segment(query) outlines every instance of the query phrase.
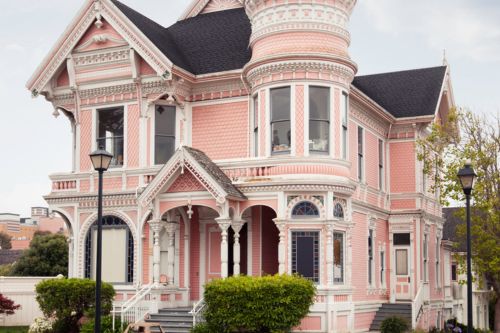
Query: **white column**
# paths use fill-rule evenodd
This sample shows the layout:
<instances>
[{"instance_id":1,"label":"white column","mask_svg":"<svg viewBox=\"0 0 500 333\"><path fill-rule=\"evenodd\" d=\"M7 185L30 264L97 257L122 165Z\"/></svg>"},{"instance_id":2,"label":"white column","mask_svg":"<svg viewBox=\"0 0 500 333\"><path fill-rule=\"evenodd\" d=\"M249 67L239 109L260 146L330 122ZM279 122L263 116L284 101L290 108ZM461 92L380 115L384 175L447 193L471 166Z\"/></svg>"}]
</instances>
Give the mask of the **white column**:
<instances>
[{"instance_id":1,"label":"white column","mask_svg":"<svg viewBox=\"0 0 500 333\"><path fill-rule=\"evenodd\" d=\"M240 232L243 226L245 221L233 221L231 225L231 226L234 231L233 257L233 275L235 276L240 275L240 271L241 253L239 238L240 238Z\"/></svg>"},{"instance_id":2,"label":"white column","mask_svg":"<svg viewBox=\"0 0 500 333\"><path fill-rule=\"evenodd\" d=\"M278 257L279 269L279 274L285 274L286 272L285 265L286 243L285 245L286 228L286 224L284 220L274 219L275 224L279 231Z\"/></svg>"},{"instance_id":3,"label":"white column","mask_svg":"<svg viewBox=\"0 0 500 333\"><path fill-rule=\"evenodd\" d=\"M326 228L326 250L327 252L326 257L327 279L327 285L332 286L334 283L333 265L334 263L334 252L333 235L334 227L333 223L327 223Z\"/></svg>"},{"instance_id":4,"label":"white column","mask_svg":"<svg viewBox=\"0 0 500 333\"><path fill-rule=\"evenodd\" d=\"M174 285L174 275L175 269L174 271L175 255L175 234L177 227L177 223L170 222L166 224L167 240L167 280L169 285Z\"/></svg>"},{"instance_id":5,"label":"white column","mask_svg":"<svg viewBox=\"0 0 500 333\"><path fill-rule=\"evenodd\" d=\"M217 218L216 220L221 231L221 278L228 278L228 230L231 224L231 219L223 218Z\"/></svg>"},{"instance_id":6,"label":"white column","mask_svg":"<svg viewBox=\"0 0 500 333\"><path fill-rule=\"evenodd\" d=\"M160 233L163 227L164 223L160 220L151 220L147 223L149 223L150 227L153 232L153 282L155 285L159 285L160 279Z\"/></svg>"},{"instance_id":7,"label":"white column","mask_svg":"<svg viewBox=\"0 0 500 333\"><path fill-rule=\"evenodd\" d=\"M74 239L71 235L67 240L68 246L68 278L72 278L74 277L73 275L74 255Z\"/></svg>"}]
</instances>

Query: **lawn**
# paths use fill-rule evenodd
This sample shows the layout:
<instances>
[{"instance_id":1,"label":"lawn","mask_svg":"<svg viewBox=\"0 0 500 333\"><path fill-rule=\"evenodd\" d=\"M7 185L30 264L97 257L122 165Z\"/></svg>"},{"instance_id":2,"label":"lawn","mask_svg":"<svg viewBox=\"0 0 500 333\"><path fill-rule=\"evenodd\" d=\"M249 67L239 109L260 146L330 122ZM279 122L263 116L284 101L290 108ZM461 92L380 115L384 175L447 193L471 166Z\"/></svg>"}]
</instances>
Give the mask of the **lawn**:
<instances>
[{"instance_id":1,"label":"lawn","mask_svg":"<svg viewBox=\"0 0 500 333\"><path fill-rule=\"evenodd\" d=\"M0 327L0 333L27 333L28 331L28 327Z\"/></svg>"}]
</instances>

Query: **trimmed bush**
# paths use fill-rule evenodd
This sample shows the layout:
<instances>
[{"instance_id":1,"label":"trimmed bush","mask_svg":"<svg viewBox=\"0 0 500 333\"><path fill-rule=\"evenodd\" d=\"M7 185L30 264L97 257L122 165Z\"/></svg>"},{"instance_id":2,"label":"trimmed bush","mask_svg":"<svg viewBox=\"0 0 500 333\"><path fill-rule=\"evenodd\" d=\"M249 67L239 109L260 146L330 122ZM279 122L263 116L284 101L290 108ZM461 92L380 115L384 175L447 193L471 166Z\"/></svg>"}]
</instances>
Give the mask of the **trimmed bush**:
<instances>
[{"instance_id":1,"label":"trimmed bush","mask_svg":"<svg viewBox=\"0 0 500 333\"><path fill-rule=\"evenodd\" d=\"M408 331L410 327L409 326L408 322L403 318L397 316L393 316L387 318L382 321L381 326L381 332L384 333L403 333Z\"/></svg>"},{"instance_id":2,"label":"trimmed bush","mask_svg":"<svg viewBox=\"0 0 500 333\"><path fill-rule=\"evenodd\" d=\"M101 319L101 328L100 332L105 333L121 333L121 324L120 317L115 317L115 330L113 330L112 325L112 317L113 316L110 315L106 316L102 316ZM80 330L80 333L94 333L94 318L91 319L84 324L83 324ZM123 326L126 327L126 325Z\"/></svg>"},{"instance_id":3,"label":"trimmed bush","mask_svg":"<svg viewBox=\"0 0 500 333\"><path fill-rule=\"evenodd\" d=\"M298 276L280 275L273 276L255 277L242 276L232 277L222 280L213 280L205 286L205 292L204 296L207 307L205 313L206 327L195 328L195 332L229 333L234 332L288 332L294 327L300 324L301 319L309 313L310 306L314 303L315 287L311 281Z\"/></svg>"},{"instance_id":4,"label":"trimmed bush","mask_svg":"<svg viewBox=\"0 0 500 333\"><path fill-rule=\"evenodd\" d=\"M56 333L60 332L69 333L78 332L78 324L80 319L85 315L92 317L95 312L95 281L87 279L51 279L40 282L36 287L37 294L36 298L44 315L49 318L52 317L56 318L53 326ZM107 315L111 311L112 303L115 293L114 289L109 283L102 283L101 298L102 314Z\"/></svg>"}]
</instances>

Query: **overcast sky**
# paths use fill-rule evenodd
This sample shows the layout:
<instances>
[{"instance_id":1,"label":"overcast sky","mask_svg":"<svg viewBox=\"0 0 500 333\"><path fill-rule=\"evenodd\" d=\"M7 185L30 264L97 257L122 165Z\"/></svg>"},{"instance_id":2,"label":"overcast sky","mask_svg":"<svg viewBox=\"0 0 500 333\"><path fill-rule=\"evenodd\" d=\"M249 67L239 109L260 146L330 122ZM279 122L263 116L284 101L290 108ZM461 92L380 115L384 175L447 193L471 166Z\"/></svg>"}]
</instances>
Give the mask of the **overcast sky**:
<instances>
[{"instance_id":1,"label":"overcast sky","mask_svg":"<svg viewBox=\"0 0 500 333\"><path fill-rule=\"evenodd\" d=\"M441 65L444 48L450 63L456 101L459 106L469 107L481 113L497 114L500 109L500 11L500 0L419 0L358 0L351 22L352 43L351 56L359 65L359 74L366 74ZM0 212L10 212L28 216L30 206L47 206L42 197L50 191L49 173L70 171L71 154L70 149L71 138L69 123L65 117L53 118L51 105L42 98L32 99L25 87L26 82L81 6L84 0L46 0L42 1L24 0L0 0L0 99L2 103L0 110ZM164 26L174 23L191 0L121 0Z\"/></svg>"}]
</instances>

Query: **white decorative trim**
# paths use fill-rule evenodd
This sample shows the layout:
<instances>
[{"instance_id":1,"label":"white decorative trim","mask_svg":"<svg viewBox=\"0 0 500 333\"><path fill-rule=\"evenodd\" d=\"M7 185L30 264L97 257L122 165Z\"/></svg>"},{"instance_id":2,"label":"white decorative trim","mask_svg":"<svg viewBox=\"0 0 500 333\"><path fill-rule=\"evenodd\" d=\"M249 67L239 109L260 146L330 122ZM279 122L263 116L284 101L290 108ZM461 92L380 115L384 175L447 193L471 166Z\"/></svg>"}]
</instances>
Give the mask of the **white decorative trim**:
<instances>
[{"instance_id":1,"label":"white decorative trim","mask_svg":"<svg viewBox=\"0 0 500 333\"><path fill-rule=\"evenodd\" d=\"M129 63L130 59L130 50L127 46L127 48L114 49L105 51L96 52L77 54L73 55L74 63L77 67L93 65L99 65L109 63L116 63L118 62Z\"/></svg>"}]
</instances>

